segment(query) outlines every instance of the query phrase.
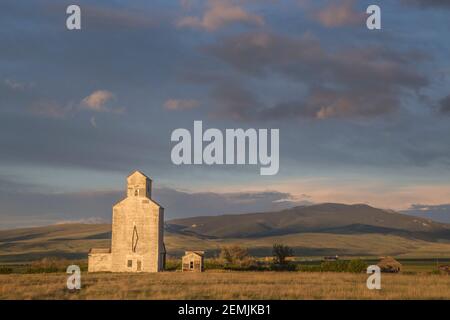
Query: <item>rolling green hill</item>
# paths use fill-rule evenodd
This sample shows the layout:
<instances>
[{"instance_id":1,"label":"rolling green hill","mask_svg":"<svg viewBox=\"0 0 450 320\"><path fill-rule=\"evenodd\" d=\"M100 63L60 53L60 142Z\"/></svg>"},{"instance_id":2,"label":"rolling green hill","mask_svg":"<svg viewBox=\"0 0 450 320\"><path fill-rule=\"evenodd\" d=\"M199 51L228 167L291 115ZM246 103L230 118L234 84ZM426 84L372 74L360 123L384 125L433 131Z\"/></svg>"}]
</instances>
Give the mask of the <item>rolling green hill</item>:
<instances>
[{"instance_id":1,"label":"rolling green hill","mask_svg":"<svg viewBox=\"0 0 450 320\"><path fill-rule=\"evenodd\" d=\"M372 256L391 255L401 257L450 257L450 226L423 219L403 215L395 212L378 209L363 205L324 204L305 207L298 207L277 212L190 218L167 221L164 241L169 255L179 256L186 250L206 250L210 256L216 253L222 245L237 244L248 247L253 255L267 256L271 254L271 248L274 243L282 243L293 247L296 255L307 256L339 255L358 256ZM43 227L29 228L0 231L0 263L26 262L47 257L62 257L72 259L85 259L90 248L95 247L109 247L111 237L111 224L62 224Z\"/></svg>"},{"instance_id":2,"label":"rolling green hill","mask_svg":"<svg viewBox=\"0 0 450 320\"><path fill-rule=\"evenodd\" d=\"M170 230L175 232L213 238L256 238L297 233L321 233L344 234L373 234L373 233L402 236L417 239L432 240L445 239L450 240L450 225L435 222L426 219L408 216L392 211L374 208L367 205L350 205L327 203L317 205L297 207L277 212L251 213L247 214L197 217L169 221Z\"/></svg>"}]
</instances>

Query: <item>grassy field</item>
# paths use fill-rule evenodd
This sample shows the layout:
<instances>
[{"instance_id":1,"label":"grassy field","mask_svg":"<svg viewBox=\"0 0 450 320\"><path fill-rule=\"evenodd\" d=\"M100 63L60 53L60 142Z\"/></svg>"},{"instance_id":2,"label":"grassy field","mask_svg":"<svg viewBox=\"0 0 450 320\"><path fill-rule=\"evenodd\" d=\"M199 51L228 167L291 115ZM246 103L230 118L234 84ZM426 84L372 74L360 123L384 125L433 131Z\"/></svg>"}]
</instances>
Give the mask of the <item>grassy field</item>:
<instances>
[{"instance_id":1,"label":"grassy field","mask_svg":"<svg viewBox=\"0 0 450 320\"><path fill-rule=\"evenodd\" d=\"M87 271L88 264L87 259L72 260L52 258L25 263L0 263L0 274L25 274L65 272L67 266L75 264L79 266L82 271ZM433 274L438 272L438 267L444 265L450 265L450 258L396 258L402 264L401 271L405 274ZM289 257L289 262L295 270L303 272L321 272L320 266L325 262L321 257ZM273 261L273 256L265 257L250 257L251 267L247 269L246 264L240 266L236 264L233 269L228 266L228 270L239 271L276 271L270 269ZM205 258L205 268L208 272L217 271L225 271L227 268L224 261L216 258ZM178 257L168 257L166 261L166 271L181 271L181 259ZM357 257L368 266L377 264L380 260L378 257ZM354 261L356 257L346 256L339 258L341 263ZM327 269L326 272L336 271Z\"/></svg>"},{"instance_id":2,"label":"grassy field","mask_svg":"<svg viewBox=\"0 0 450 320\"><path fill-rule=\"evenodd\" d=\"M178 272L167 272L156 274L92 274L82 273L82 287L80 291L72 293L66 289L67 275L62 273L46 274L0 275L0 299L450 299L450 275L408 274L382 274L382 290L367 290L366 285L367 274L333 273L273 272L210 272L198 274L189 274Z\"/></svg>"},{"instance_id":3,"label":"grassy field","mask_svg":"<svg viewBox=\"0 0 450 320\"><path fill-rule=\"evenodd\" d=\"M450 299L450 276L436 274L438 264L450 264L450 243L406 238L393 235L371 234L327 234L303 233L252 239L245 239L245 245L258 262L270 263L273 242L289 244L294 250L296 256L292 261L301 272L274 272L262 271L256 272L218 271L213 258L223 245L242 244L243 239L202 239L192 236L167 232L164 240L169 253L172 270L176 269L185 248L200 248L207 251L206 272L202 274L184 274L180 272L165 272L157 274L85 274L87 253L90 247L110 247L110 225L58 225L48 227L0 231L0 299ZM319 272L310 273L314 268L299 268L303 266L320 266L324 255L340 255L340 261L361 258L368 264L376 264L381 256L392 255L403 264L402 274L382 274L382 291L370 291L366 287L367 274ZM69 263L82 266L82 290L71 294L66 288L67 275L63 272ZM41 262L42 258L50 259L50 264Z\"/></svg>"},{"instance_id":4,"label":"grassy field","mask_svg":"<svg viewBox=\"0 0 450 320\"><path fill-rule=\"evenodd\" d=\"M371 234L339 234L317 233L302 233L251 239L201 239L197 237L166 232L164 240L169 255L181 256L186 248L205 250L208 257L216 255L222 246L233 244L245 245L253 256L271 256L273 243L280 243L287 244L293 248L296 255L304 257L312 256L319 257L330 255L361 257L366 256L376 257L389 255L399 258L450 258L450 242L435 242L406 238L393 235ZM110 247L110 225L95 225L69 224L35 228L0 231L0 264L17 263L23 263L37 260L47 257L55 257L73 260L86 259L89 249L95 247Z\"/></svg>"}]
</instances>

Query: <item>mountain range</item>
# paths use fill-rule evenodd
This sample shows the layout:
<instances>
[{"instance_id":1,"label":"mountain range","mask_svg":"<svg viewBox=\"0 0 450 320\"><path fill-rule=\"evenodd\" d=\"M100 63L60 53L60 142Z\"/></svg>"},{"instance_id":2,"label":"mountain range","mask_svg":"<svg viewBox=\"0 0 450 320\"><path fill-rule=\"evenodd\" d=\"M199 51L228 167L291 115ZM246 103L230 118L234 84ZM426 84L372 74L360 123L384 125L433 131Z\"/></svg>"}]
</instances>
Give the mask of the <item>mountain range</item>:
<instances>
[{"instance_id":1,"label":"mountain range","mask_svg":"<svg viewBox=\"0 0 450 320\"><path fill-rule=\"evenodd\" d=\"M167 223L169 231L198 236L213 238L253 238L300 233L362 234L373 233L405 236L418 239L432 240L441 239L450 239L450 225L436 222L429 219L409 216L389 210L378 209L364 204L349 205L329 203L315 205L301 206L275 212L252 213L235 215L207 216L172 220Z\"/></svg>"},{"instance_id":2,"label":"mountain range","mask_svg":"<svg viewBox=\"0 0 450 320\"><path fill-rule=\"evenodd\" d=\"M394 211L375 208L363 204L351 205L327 203L307 206L300 206L280 211L214 216L205 216L170 220L165 223L165 243L169 256L179 256L186 250L206 250L209 256L215 255L223 245L236 244L248 247L251 253L258 256L266 256L271 254L271 249L274 243L282 243L293 247L296 255L309 256L333 255L366 256L394 255L404 257L450 257L450 224L441 223L426 219L402 214ZM111 236L111 224L61 224L42 227L16 229L0 231L0 262L24 262L51 256L75 259L85 259L90 247L109 247Z\"/></svg>"}]
</instances>

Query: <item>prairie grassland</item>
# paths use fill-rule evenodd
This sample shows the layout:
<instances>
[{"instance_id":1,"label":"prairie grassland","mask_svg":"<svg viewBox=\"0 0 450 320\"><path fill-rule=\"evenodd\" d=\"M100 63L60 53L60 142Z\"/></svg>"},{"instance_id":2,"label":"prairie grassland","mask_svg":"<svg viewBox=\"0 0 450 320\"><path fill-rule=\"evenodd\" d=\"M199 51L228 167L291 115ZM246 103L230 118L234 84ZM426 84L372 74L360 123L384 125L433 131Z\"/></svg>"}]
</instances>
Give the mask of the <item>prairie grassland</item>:
<instances>
[{"instance_id":1,"label":"prairie grassland","mask_svg":"<svg viewBox=\"0 0 450 320\"><path fill-rule=\"evenodd\" d=\"M210 272L198 274L189 274L178 272L167 272L156 274L91 274L83 273L81 278L82 286L80 291L71 294L66 288L67 274L30 274L0 275L0 299L450 299L450 276L422 274L415 275L393 274L382 274L382 290L367 290L366 285L367 274L333 273L273 272Z\"/></svg>"},{"instance_id":2,"label":"prairie grassland","mask_svg":"<svg viewBox=\"0 0 450 320\"><path fill-rule=\"evenodd\" d=\"M164 238L167 251L172 255L179 256L183 254L186 248L202 248L211 256L220 251L221 247L234 244L243 245L249 249L252 255L260 257L272 255L273 243L285 243L292 247L297 255L304 257L313 256L323 257L328 255L351 256L370 256L374 257L385 256L394 256L398 258L450 258L450 241L428 241L386 234L343 234L321 233L302 233L256 238L205 239L193 236L165 231ZM0 230L0 264L19 263L26 263L45 258L63 258L73 260L86 259L90 248L110 248L111 230L111 225L68 224L42 227L11 230Z\"/></svg>"}]
</instances>

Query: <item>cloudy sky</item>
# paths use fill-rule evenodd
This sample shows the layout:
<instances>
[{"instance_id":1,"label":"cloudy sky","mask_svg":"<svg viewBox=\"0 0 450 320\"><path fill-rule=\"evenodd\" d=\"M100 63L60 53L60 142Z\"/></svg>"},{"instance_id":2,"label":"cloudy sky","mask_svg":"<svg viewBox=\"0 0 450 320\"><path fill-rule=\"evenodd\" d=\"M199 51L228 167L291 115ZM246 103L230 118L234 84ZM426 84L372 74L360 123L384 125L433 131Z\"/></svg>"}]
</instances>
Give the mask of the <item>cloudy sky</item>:
<instances>
[{"instance_id":1,"label":"cloudy sky","mask_svg":"<svg viewBox=\"0 0 450 320\"><path fill-rule=\"evenodd\" d=\"M443 0L342 1L282 0L222 0L50 1L44 0L24 1L2 0L0 9L0 228L46 224L61 221L98 221L111 219L111 205L123 196L126 175L138 168L154 179L155 198L165 206L167 219L176 217L280 209L296 204L325 202L364 203L379 207L403 210L416 205L450 207L450 45L450 2ZM280 128L280 170L276 176L259 176L259 166L176 166L171 163L171 132L178 127L192 130L194 120L202 120L204 128ZM366 9L371 4L380 4L382 11L382 31L370 31L365 27ZM82 9L82 31L66 30L66 6L75 3Z\"/></svg>"}]
</instances>

